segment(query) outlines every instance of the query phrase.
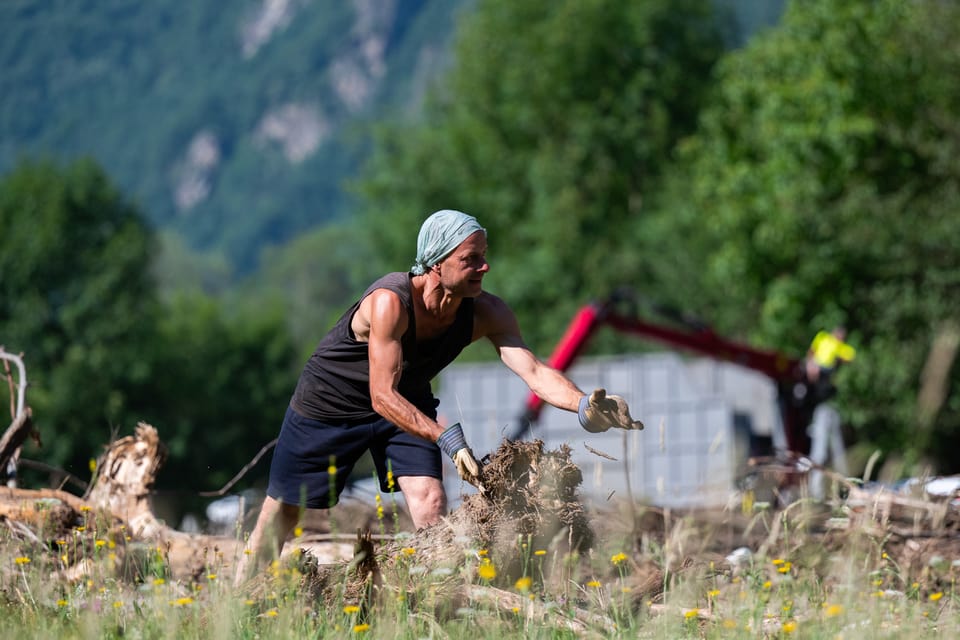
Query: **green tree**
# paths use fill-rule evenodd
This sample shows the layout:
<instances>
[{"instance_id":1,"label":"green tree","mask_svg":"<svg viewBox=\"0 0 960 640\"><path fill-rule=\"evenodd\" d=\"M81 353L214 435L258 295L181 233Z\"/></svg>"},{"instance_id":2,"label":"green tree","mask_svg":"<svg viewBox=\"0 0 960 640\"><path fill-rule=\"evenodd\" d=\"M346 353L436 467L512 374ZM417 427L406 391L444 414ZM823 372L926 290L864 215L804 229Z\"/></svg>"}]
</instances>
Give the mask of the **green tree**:
<instances>
[{"instance_id":1,"label":"green tree","mask_svg":"<svg viewBox=\"0 0 960 640\"><path fill-rule=\"evenodd\" d=\"M158 310L148 269L153 237L135 208L118 193L100 168L88 160L65 166L39 161L23 163L0 182L0 340L8 350L24 353L30 387L27 395L44 442L44 460L65 466L74 473L86 476L88 459L96 456L129 409L131 391L151 377L150 363L139 355L155 339L153 318Z\"/></svg>"},{"instance_id":2,"label":"green tree","mask_svg":"<svg viewBox=\"0 0 960 640\"><path fill-rule=\"evenodd\" d=\"M957 319L960 308L960 256L955 239L960 233L960 166L956 161L960 148L960 11L953 3L819 0L792 4L780 26L725 58L717 70L717 94L702 114L699 133L684 144L681 156L684 166L672 175L658 203L659 212L647 250L684 238L685 252L672 274L657 274L687 284L679 289L688 303L716 319L721 329L748 334L761 342L803 353L814 331L845 321L859 350L858 359L840 375L844 414L866 438L888 451L907 450L920 457L916 401L921 369L938 327ZM935 420L939 442L955 442L960 432L960 401L954 392Z\"/></svg>"},{"instance_id":3,"label":"green tree","mask_svg":"<svg viewBox=\"0 0 960 640\"><path fill-rule=\"evenodd\" d=\"M366 234L355 226L348 224L332 224L311 231L280 247L267 247L260 257L261 269L234 296L237 307L272 306L285 309L287 327L298 347L305 355L311 353L320 339L374 279L375 275L369 270L370 258Z\"/></svg>"},{"instance_id":4,"label":"green tree","mask_svg":"<svg viewBox=\"0 0 960 640\"><path fill-rule=\"evenodd\" d=\"M403 123L386 131L360 188L366 204L362 220L385 269L403 270L413 262L418 225L432 210L457 208L476 215L490 232L491 271L488 288L513 303L531 346L542 350L554 342L574 309L587 299L602 296L625 282L646 283L649 262L661 257L639 255L627 230L643 228L644 200L654 192L664 166L678 140L692 132L721 43L709 1L613 3L596 0L540 0L525 2L486 0L465 20L456 45L456 65L430 103L420 126Z\"/></svg>"},{"instance_id":5,"label":"green tree","mask_svg":"<svg viewBox=\"0 0 960 640\"><path fill-rule=\"evenodd\" d=\"M276 435L298 372L299 361L280 305L228 306L197 290L168 294L161 304L150 272L156 242L135 208L120 195L97 164L83 160L67 166L44 162L25 162L0 182L0 341L9 351L24 352L30 386L27 397L43 440L42 451L27 449L25 455L86 478L88 461L100 454L113 435L126 436L141 419L156 426L170 456L157 482L163 488L192 492L220 487ZM265 476L265 466L243 482L256 482Z\"/></svg>"},{"instance_id":6,"label":"green tree","mask_svg":"<svg viewBox=\"0 0 960 640\"><path fill-rule=\"evenodd\" d=\"M138 399L139 418L157 426L162 440L169 449L169 458L158 480L159 487L178 489L189 495L199 491L219 489L277 435L298 375L300 362L288 331L282 307L278 305L240 311L226 311L222 302L198 292L188 292L172 296L160 320L157 340L149 351L155 375L148 385L142 385ZM267 476L269 456L244 478L239 487L261 482Z\"/></svg>"}]
</instances>

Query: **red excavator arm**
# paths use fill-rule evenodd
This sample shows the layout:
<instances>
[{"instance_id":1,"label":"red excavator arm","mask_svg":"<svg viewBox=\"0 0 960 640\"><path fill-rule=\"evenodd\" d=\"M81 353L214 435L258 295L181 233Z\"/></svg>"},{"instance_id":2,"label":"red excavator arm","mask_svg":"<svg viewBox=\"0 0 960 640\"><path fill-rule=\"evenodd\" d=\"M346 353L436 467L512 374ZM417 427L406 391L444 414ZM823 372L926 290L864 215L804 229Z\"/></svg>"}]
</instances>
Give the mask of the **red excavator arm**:
<instances>
[{"instance_id":1,"label":"red excavator arm","mask_svg":"<svg viewBox=\"0 0 960 640\"><path fill-rule=\"evenodd\" d=\"M618 294L605 301L588 304L577 312L547 362L559 371L566 371L585 347L592 335L602 326L608 326L618 331L633 334L660 342L670 347L693 352L719 360L731 362L765 374L776 384L784 429L789 450L806 453L810 445L805 432L812 408L800 405L793 401L793 386L804 381L802 362L778 352L760 349L723 338L701 323L681 318L675 313L659 310L661 314L672 318L672 325L649 322L639 318L632 300L622 294ZM528 397L517 435L521 435L538 420L544 402L539 397L531 393Z\"/></svg>"}]
</instances>

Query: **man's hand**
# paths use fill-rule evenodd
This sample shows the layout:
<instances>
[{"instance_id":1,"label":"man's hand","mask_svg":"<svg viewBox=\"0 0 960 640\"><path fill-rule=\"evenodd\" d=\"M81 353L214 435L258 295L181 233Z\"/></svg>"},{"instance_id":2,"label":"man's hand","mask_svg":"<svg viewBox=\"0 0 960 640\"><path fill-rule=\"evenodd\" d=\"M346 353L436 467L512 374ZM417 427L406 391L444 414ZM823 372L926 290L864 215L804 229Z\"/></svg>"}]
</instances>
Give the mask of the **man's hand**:
<instances>
[{"instance_id":1,"label":"man's hand","mask_svg":"<svg viewBox=\"0 0 960 640\"><path fill-rule=\"evenodd\" d=\"M580 401L578 414L581 426L586 430L592 433L604 432L611 428L617 428L629 430L641 430L645 427L642 422L633 420L626 402L622 397L615 395L607 396L605 389L599 388L588 396L584 396Z\"/></svg>"},{"instance_id":2,"label":"man's hand","mask_svg":"<svg viewBox=\"0 0 960 640\"><path fill-rule=\"evenodd\" d=\"M476 459L467 444L460 424L456 423L447 428L437 440L437 444L454 462L460 478L478 488L482 488L480 484L480 464Z\"/></svg>"},{"instance_id":3,"label":"man's hand","mask_svg":"<svg viewBox=\"0 0 960 640\"><path fill-rule=\"evenodd\" d=\"M452 457L460 477L475 487L479 488L480 464L474 456L470 448L466 447L457 451Z\"/></svg>"}]
</instances>

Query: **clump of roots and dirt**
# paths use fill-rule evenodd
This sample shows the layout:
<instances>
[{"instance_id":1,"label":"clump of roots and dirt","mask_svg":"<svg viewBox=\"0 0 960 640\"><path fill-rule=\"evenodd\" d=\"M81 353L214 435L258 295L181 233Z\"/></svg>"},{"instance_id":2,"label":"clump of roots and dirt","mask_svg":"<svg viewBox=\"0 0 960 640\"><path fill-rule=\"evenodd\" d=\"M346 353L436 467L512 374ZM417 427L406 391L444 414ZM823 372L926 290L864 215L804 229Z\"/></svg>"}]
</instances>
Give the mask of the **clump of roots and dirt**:
<instances>
[{"instance_id":1,"label":"clump of roots and dirt","mask_svg":"<svg viewBox=\"0 0 960 640\"><path fill-rule=\"evenodd\" d=\"M479 492L464 497L461 505L438 523L406 536L375 546L370 535L358 532L355 559L340 566L315 566L305 554L305 581L327 599L361 599L374 587L382 589L391 584L404 585L412 568L415 575L449 576L450 580L440 581L435 588L449 587L451 598L464 585L464 572L494 588L511 585L524 574L539 549L575 558L591 549L594 537L587 513L579 499L578 490L582 480L581 470L571 461L569 448L564 446L554 451L545 451L543 441L505 442L486 461L481 473ZM345 570L349 576L338 575Z\"/></svg>"}]
</instances>

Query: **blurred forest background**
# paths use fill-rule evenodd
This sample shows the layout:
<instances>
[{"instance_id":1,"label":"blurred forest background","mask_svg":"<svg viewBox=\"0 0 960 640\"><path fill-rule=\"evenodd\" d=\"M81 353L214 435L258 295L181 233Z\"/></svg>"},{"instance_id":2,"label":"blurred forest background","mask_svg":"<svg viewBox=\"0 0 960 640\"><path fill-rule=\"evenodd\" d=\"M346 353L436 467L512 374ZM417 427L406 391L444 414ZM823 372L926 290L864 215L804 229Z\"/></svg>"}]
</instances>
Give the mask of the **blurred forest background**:
<instances>
[{"instance_id":1,"label":"blurred forest background","mask_svg":"<svg viewBox=\"0 0 960 640\"><path fill-rule=\"evenodd\" d=\"M23 453L82 477L113 433L128 434L139 419L156 425L171 454L160 481L170 490L218 489L275 436L302 362L329 326L374 277L411 265L419 223L433 210L456 207L476 215L490 233L488 289L512 303L530 346L545 358L577 308L622 286L708 322L721 334L800 357L816 331L843 322L859 357L838 375L840 413L862 451L881 450L888 475L960 471L960 397L955 357L960 303L960 6L938 0L673 1L535 0L247 0L234 2L10 0L0 10L0 345L25 355L30 383L27 397L44 443ZM592 353L645 349L653 346L601 334ZM493 350L470 348L466 358L491 358ZM264 480L265 461L241 486Z\"/></svg>"}]
</instances>

